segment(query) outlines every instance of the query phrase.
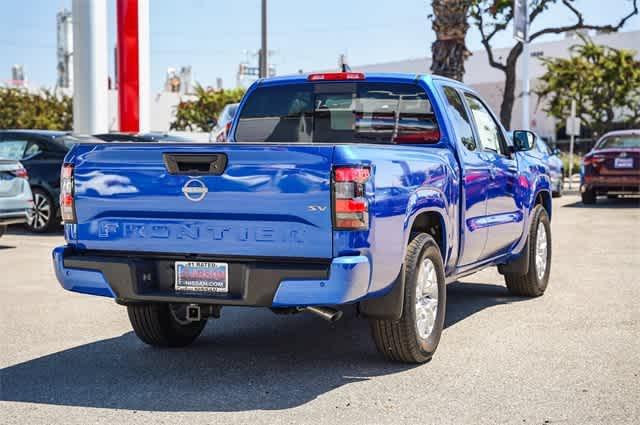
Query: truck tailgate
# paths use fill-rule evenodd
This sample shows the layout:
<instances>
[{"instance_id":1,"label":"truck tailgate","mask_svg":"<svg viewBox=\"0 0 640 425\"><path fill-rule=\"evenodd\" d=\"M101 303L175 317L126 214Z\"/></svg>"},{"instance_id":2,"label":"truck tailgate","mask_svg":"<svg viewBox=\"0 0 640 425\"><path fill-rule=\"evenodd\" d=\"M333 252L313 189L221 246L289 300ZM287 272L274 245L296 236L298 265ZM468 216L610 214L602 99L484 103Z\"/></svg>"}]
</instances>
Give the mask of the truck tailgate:
<instances>
[{"instance_id":1,"label":"truck tailgate","mask_svg":"<svg viewBox=\"0 0 640 425\"><path fill-rule=\"evenodd\" d=\"M155 144L109 143L77 146L66 159L75 166L76 243L86 249L222 256L328 258L332 256L331 173L333 146L296 146L225 144ZM212 163L211 171L202 171L202 158Z\"/></svg>"}]
</instances>

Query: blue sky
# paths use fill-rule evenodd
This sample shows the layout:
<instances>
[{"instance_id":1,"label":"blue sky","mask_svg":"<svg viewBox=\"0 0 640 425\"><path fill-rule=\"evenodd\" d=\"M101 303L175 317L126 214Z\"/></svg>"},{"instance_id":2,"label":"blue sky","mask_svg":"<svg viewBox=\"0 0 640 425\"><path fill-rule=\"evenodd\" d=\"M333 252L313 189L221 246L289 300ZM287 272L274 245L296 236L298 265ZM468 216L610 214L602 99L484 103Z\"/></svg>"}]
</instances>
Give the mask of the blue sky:
<instances>
[{"instance_id":1,"label":"blue sky","mask_svg":"<svg viewBox=\"0 0 640 425\"><path fill-rule=\"evenodd\" d=\"M334 68L340 53L346 53L350 64L365 64L421 57L429 54L434 35L426 16L431 12L429 0L397 0L392 2L379 0L323 0L319 1L289 0L269 0L269 49L276 51L271 61L276 65L278 74L296 73L298 69L308 70ZM194 79L205 85L215 85L216 77L222 77L226 87L234 87L237 65L246 58L245 51L255 51L260 45L260 0L150 0L151 63L152 91L161 90L167 67L192 66ZM64 8L71 8L71 0L5 0L0 18L0 81L8 80L12 64L23 64L29 80L36 86L54 86L56 75L56 12ZM630 0L579 0L575 3L583 10L588 21L603 24L617 21L629 8ZM534 28L573 22L570 15L558 7L549 10L534 24ZM112 50L115 41L115 0L107 0L109 5L109 43ZM466 38L470 50L481 49L478 33L472 30ZM506 31L503 37L496 39L495 45L499 47L512 45L511 31ZM640 30L640 18L634 16L623 30ZM109 55L111 76L113 72L113 51L104 53Z\"/></svg>"}]
</instances>

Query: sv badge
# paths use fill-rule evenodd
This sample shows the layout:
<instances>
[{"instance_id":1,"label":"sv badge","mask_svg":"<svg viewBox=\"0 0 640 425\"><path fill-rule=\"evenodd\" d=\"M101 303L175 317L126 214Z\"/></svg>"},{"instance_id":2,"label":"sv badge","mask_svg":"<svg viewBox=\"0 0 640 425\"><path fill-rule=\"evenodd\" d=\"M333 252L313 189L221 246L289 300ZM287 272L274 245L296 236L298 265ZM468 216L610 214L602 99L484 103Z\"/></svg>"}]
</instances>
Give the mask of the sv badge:
<instances>
[{"instance_id":1,"label":"sv badge","mask_svg":"<svg viewBox=\"0 0 640 425\"><path fill-rule=\"evenodd\" d=\"M323 212L328 208L325 206L313 205L309 205L307 209L311 212Z\"/></svg>"}]
</instances>

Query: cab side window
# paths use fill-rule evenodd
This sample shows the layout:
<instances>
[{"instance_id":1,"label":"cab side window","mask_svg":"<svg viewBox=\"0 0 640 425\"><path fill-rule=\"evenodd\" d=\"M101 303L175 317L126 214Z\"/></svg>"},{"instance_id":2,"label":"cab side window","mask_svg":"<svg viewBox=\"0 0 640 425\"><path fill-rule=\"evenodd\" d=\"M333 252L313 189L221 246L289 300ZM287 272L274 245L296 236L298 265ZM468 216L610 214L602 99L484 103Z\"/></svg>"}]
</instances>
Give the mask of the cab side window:
<instances>
[{"instance_id":1,"label":"cab side window","mask_svg":"<svg viewBox=\"0 0 640 425\"><path fill-rule=\"evenodd\" d=\"M40 153L44 151L43 150L41 146L36 142L30 141L32 142L29 142L24 153L23 159L27 159L31 158Z\"/></svg>"},{"instance_id":2,"label":"cab side window","mask_svg":"<svg viewBox=\"0 0 640 425\"><path fill-rule=\"evenodd\" d=\"M499 126L485 106L474 96L468 93L465 93L465 97L473 116L481 143L483 148L498 153L506 154L502 148L505 143Z\"/></svg>"},{"instance_id":3,"label":"cab side window","mask_svg":"<svg viewBox=\"0 0 640 425\"><path fill-rule=\"evenodd\" d=\"M464 147L470 151L474 151L477 149L477 145L472 128L471 120L466 110L462 98L455 88L448 86L444 86L443 89L447 102L449 114L452 118L456 133Z\"/></svg>"}]
</instances>

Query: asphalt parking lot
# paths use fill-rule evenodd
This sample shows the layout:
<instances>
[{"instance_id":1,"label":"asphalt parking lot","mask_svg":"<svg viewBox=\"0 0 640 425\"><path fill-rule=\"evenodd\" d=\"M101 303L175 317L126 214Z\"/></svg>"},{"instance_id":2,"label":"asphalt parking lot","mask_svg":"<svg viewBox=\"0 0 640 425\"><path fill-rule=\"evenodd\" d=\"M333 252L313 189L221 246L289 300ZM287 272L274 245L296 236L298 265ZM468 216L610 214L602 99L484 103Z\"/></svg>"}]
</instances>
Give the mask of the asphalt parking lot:
<instances>
[{"instance_id":1,"label":"asphalt parking lot","mask_svg":"<svg viewBox=\"0 0 640 425\"><path fill-rule=\"evenodd\" d=\"M162 351L146 347L132 334L125 309L109 300L64 292L55 281L49 251L63 240L61 235L32 236L15 229L0 239L0 415L2 423L253 423L365 423L369 424L428 423L599 424L640 423L640 247L640 208L637 200L600 200L596 206L584 207L575 195L554 200L552 273L549 290L541 299L525 299L509 296L498 273L491 269L448 286L447 325L438 351L432 362L418 367L386 363L376 354L366 322L351 312L333 326L309 315L275 316L267 310L225 309L220 320L210 321L202 337L191 348Z\"/></svg>"}]
</instances>

